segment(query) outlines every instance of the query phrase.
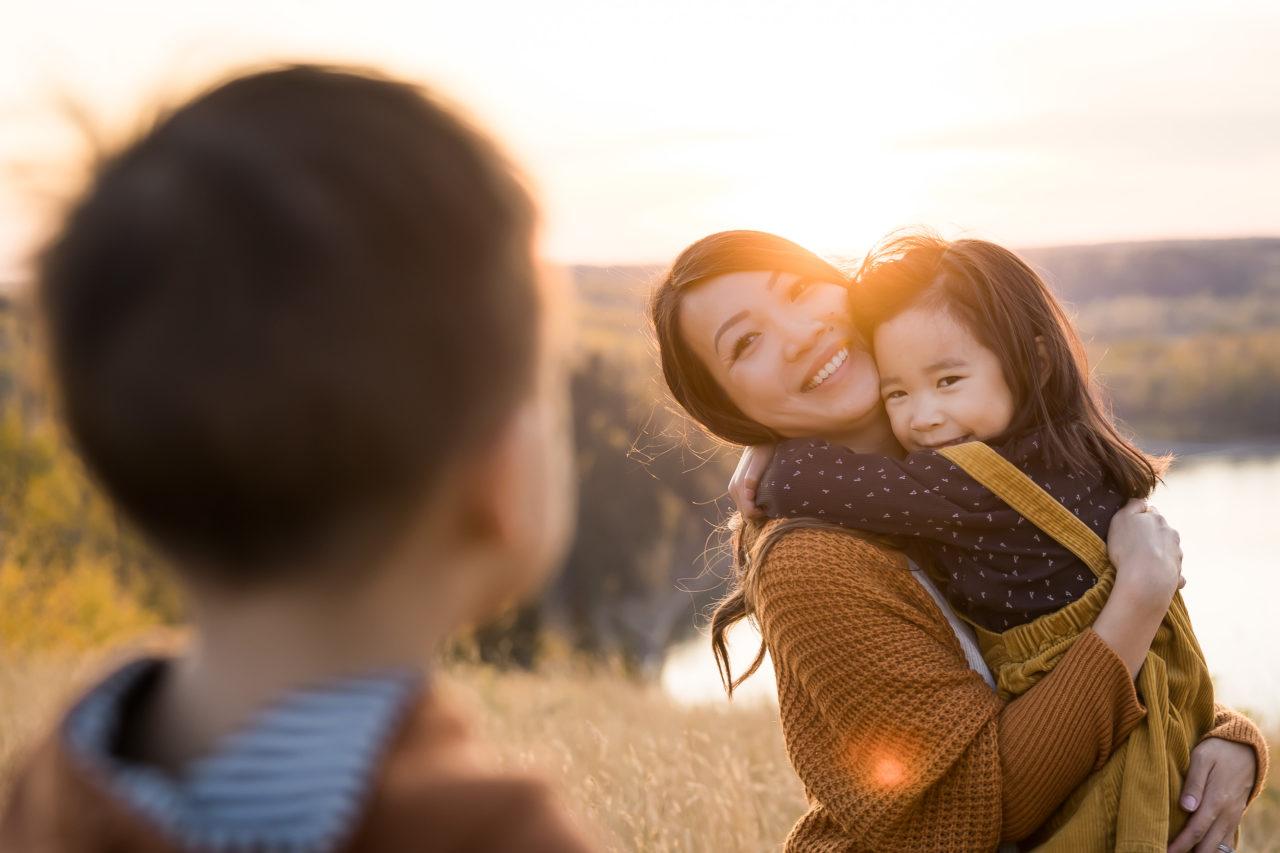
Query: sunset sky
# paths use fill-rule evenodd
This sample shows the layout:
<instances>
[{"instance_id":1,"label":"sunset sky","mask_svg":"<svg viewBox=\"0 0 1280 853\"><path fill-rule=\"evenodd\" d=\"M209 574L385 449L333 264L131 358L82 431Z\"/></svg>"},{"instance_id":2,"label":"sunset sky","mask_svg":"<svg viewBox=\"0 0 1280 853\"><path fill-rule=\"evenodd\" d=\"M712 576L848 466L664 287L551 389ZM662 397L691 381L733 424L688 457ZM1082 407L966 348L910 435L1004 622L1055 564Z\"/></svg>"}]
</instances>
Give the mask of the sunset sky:
<instances>
[{"instance_id":1,"label":"sunset sky","mask_svg":"<svg viewBox=\"0 0 1280 853\"><path fill-rule=\"evenodd\" d=\"M78 152L62 103L81 103L113 134L128 128L143 108L178 97L245 64L273 59L360 62L429 83L500 137L537 186L545 211L544 252L555 261L596 263L661 262L707 231L746 227L776 231L818 249L854 255L892 227L924 223L951 235L962 230L1019 246L1175 237L1280 236L1280 3L1082 0L1064 3L645 0L538 0L425 2L300 0L94 0L0 0L0 161L0 277L15 281L39 229L47 189L65 190Z\"/></svg>"}]
</instances>

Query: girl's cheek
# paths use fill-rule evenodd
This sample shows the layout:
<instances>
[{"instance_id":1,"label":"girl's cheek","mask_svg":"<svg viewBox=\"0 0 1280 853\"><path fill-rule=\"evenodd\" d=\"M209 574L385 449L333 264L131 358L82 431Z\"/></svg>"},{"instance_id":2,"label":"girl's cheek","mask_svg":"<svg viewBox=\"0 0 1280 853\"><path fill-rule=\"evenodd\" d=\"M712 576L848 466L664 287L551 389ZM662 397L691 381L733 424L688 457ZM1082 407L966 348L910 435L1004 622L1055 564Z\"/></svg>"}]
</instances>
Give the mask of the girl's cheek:
<instances>
[{"instance_id":1,"label":"girl's cheek","mask_svg":"<svg viewBox=\"0 0 1280 853\"><path fill-rule=\"evenodd\" d=\"M908 421L908 415L899 407L895 407L890 405L885 407L889 418L891 430L900 443L906 445L910 436L910 431L907 427Z\"/></svg>"}]
</instances>

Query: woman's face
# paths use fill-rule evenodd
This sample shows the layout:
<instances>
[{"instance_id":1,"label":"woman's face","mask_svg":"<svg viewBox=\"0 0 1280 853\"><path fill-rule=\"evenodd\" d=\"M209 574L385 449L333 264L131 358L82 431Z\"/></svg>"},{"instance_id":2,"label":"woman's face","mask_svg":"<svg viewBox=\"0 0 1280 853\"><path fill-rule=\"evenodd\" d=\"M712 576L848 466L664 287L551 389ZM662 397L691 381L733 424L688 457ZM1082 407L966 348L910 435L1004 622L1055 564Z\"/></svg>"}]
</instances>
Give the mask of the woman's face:
<instances>
[{"instance_id":1,"label":"woman's face","mask_svg":"<svg viewBox=\"0 0 1280 853\"><path fill-rule=\"evenodd\" d=\"M681 333L731 399L751 419L787 437L844 435L852 424L875 412L880 407L879 384L875 366L851 320L846 287L839 283L806 279L793 274L762 271L726 274L694 286L683 297L680 308Z\"/></svg>"}]
</instances>

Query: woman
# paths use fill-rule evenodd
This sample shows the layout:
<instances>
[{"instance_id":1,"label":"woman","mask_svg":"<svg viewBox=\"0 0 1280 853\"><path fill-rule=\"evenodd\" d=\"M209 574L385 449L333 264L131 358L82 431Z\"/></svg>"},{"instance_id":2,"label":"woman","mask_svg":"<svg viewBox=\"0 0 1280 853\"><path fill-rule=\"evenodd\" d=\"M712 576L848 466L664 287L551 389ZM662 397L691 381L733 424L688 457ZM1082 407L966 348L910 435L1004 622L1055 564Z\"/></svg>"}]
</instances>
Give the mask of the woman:
<instances>
[{"instance_id":1,"label":"woman","mask_svg":"<svg viewBox=\"0 0 1280 853\"><path fill-rule=\"evenodd\" d=\"M981 659L937 592L892 548L812 521L748 525L739 537L738 585L715 615L712 640L731 690L756 667L734 680L729 673L723 630L746 615L756 618L774 662L783 728L790 759L805 785L811 809L791 831L787 850L990 850L1028 836L1124 739L1143 714L1132 682L1180 580L1178 539L1158 515L1134 504L1117 515L1108 543L1118 574L1112 596L1097 620L1052 672L1023 696L1003 704L983 679ZM709 431L736 444L758 444L796 436L820 436L866 452L899 453L880 402L877 371L851 319L844 279L838 270L790 241L757 232L724 232L686 248L653 294L651 310L666 380L676 400ZM1225 849L1249 796L1265 773L1265 747L1255 726L1222 708L1212 733L1194 752L1185 795L1196 798L1195 815L1171 849Z\"/></svg>"}]
</instances>

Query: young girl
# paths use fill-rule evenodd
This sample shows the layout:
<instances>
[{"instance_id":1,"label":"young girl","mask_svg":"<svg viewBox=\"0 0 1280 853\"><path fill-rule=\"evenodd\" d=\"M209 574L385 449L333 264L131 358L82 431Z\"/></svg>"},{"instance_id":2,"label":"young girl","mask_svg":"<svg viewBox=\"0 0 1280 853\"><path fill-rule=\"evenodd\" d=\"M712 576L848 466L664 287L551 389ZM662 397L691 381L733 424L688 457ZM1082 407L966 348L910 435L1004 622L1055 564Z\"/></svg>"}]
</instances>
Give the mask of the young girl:
<instances>
[{"instance_id":1,"label":"young girl","mask_svg":"<svg viewBox=\"0 0 1280 853\"><path fill-rule=\"evenodd\" d=\"M1111 586L1107 566L1086 564L1073 550L996 495L954 461L959 444L985 442L1103 539L1112 517L1128 499L1149 495L1166 460L1149 458L1120 436L1097 402L1079 340L1046 284L1013 253L985 241L909 236L891 241L867 259L857 279L857 304L878 365L882 397L894 435L908 453L903 459L863 453L809 438L780 443L760 481L755 504L769 516L814 516L871 532L894 535L945 579L951 607L976 626L980 644L1004 697L1022 693L1052 666L1078 632L1090 624ZM1085 784L1045 828L1058 849L1122 849L1126 838L1150 837L1151 822L1166 821L1170 839L1182 824L1175 797L1192 747L1212 724L1213 700L1207 669L1178 596L1138 680L1150 713L1144 734L1131 738L1127 759L1113 760L1094 785ZM808 382L815 389L841 369L844 351L839 351ZM744 465L758 470L766 453L757 451Z\"/></svg>"}]
</instances>

